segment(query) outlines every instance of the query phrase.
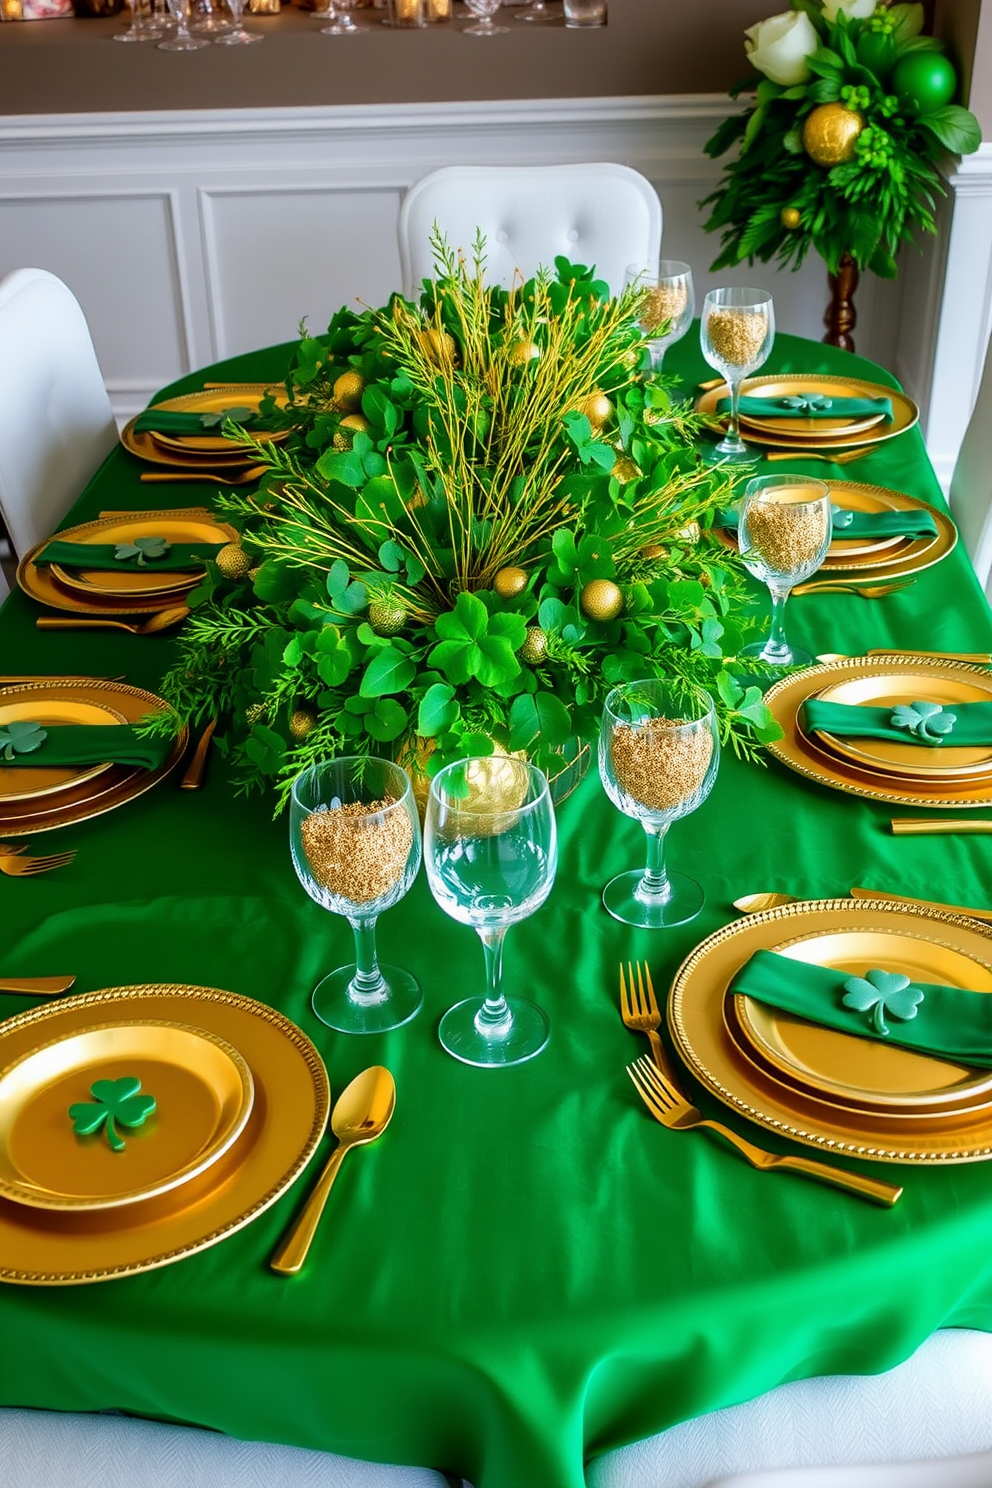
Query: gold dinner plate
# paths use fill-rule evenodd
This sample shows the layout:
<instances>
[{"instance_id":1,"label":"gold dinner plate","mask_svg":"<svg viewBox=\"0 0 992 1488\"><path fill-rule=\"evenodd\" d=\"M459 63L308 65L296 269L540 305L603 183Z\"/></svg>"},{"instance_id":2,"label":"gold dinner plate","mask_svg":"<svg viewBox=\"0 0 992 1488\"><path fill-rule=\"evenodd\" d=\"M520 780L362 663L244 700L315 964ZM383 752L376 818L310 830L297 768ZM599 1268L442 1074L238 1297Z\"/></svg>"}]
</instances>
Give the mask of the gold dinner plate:
<instances>
[{"instance_id":1,"label":"gold dinner plate","mask_svg":"<svg viewBox=\"0 0 992 1488\"><path fill-rule=\"evenodd\" d=\"M888 396L893 402L893 419L844 434L826 434L813 426L821 424L821 420L803 420L803 427L810 427L810 433L795 432L790 436L775 431L768 433L747 427L744 436L765 446L787 449L800 446L811 449L833 449L869 446L892 439L918 423L919 411L914 402L898 389L855 378L811 374L793 376L767 375L748 378L742 384L742 395L755 393L763 396L770 387L775 389L774 395L781 395L779 390L785 388L791 393L816 393L829 384L834 396ZM729 387L725 383L702 392L695 405L696 411L709 416L712 423L721 428L726 424L725 415L716 415L717 402L729 395Z\"/></svg>"},{"instance_id":2,"label":"gold dinner plate","mask_svg":"<svg viewBox=\"0 0 992 1488\"><path fill-rule=\"evenodd\" d=\"M958 747L942 744L931 747L872 738L846 738L819 731L813 741L830 753L853 762L859 769L916 780L971 781L980 782L992 772L992 746ZM953 711L955 705L977 702L992 703L992 673L984 672L972 678L916 676L901 669L897 667L866 677L833 683L819 692L818 700L851 706L890 707L919 700L937 703Z\"/></svg>"},{"instance_id":3,"label":"gold dinner plate","mask_svg":"<svg viewBox=\"0 0 992 1488\"><path fill-rule=\"evenodd\" d=\"M895 549L876 548L859 552L842 546L840 542L832 543L822 567L828 570L870 571L873 582L921 571L941 561L957 546L957 528L948 514L906 493L864 483L830 480L829 485L832 499L838 506L859 510L908 510L928 512L934 521L938 534L914 539L899 537Z\"/></svg>"},{"instance_id":4,"label":"gold dinner plate","mask_svg":"<svg viewBox=\"0 0 992 1488\"><path fill-rule=\"evenodd\" d=\"M140 537L163 537L170 545L225 544L237 536L233 529L201 514L157 517L137 512L125 518L99 520L58 534L58 540L93 545L131 543ZM65 568L59 564L50 564L51 572L62 587L85 596L95 594L98 599L108 595L126 599L159 595L173 597L194 587L204 576L205 566L181 572L159 569L153 561L146 568L110 570Z\"/></svg>"},{"instance_id":5,"label":"gold dinner plate","mask_svg":"<svg viewBox=\"0 0 992 1488\"><path fill-rule=\"evenodd\" d=\"M798 720L799 707L809 698L818 696L835 683L887 676L913 677L918 688L950 681L969 686L988 676L981 668L909 655L901 662L888 657L861 657L814 666L781 679L765 695L766 704L783 731L783 737L768 744L767 749L776 759L801 775L820 784L856 796L895 804L944 809L963 809L992 805L992 776L971 781L936 778L915 780L861 768L820 748L803 732Z\"/></svg>"},{"instance_id":6,"label":"gold dinner plate","mask_svg":"<svg viewBox=\"0 0 992 1488\"><path fill-rule=\"evenodd\" d=\"M326 1072L314 1045L289 1019L266 1005L227 991L191 986L147 985L117 988L62 999L5 1021L0 1032L4 1060L9 1063L50 1041L69 1036L104 1020L174 1022L217 1036L239 1052L253 1075L255 1098L248 1122L237 1141L203 1172L162 1195L112 1209L81 1213L38 1209L0 1199L0 1280L29 1285L61 1285L96 1281L159 1268L214 1245L247 1225L279 1199L303 1172L323 1134L331 1101Z\"/></svg>"},{"instance_id":7,"label":"gold dinner plate","mask_svg":"<svg viewBox=\"0 0 992 1488\"><path fill-rule=\"evenodd\" d=\"M884 414L873 414L816 419L805 417L770 418L741 414L741 423L759 432L804 440L810 437L834 438L860 432L881 422ZM810 378L799 379L789 376L771 377L763 386L761 396L768 398L782 398L813 394L826 397L846 398L852 396L844 380L815 374Z\"/></svg>"},{"instance_id":8,"label":"gold dinner plate","mask_svg":"<svg viewBox=\"0 0 992 1488\"><path fill-rule=\"evenodd\" d=\"M33 721L47 729L63 725L110 725L127 722L122 713L105 705L61 696L58 684L42 684L43 696L11 701L6 694L0 700L0 728L12 721ZM43 769L29 764L0 768L0 804L19 803L60 794L69 786L81 786L113 768L109 762Z\"/></svg>"},{"instance_id":9,"label":"gold dinner plate","mask_svg":"<svg viewBox=\"0 0 992 1488\"><path fill-rule=\"evenodd\" d=\"M63 1034L0 1068L0 1197L36 1208L81 1211L115 1208L166 1193L202 1173L234 1144L249 1119L255 1090L250 1070L238 1051L216 1034L179 1023L151 1021L104 1023ZM138 1078L143 1093L155 1097L156 1109L138 1128L115 1127L124 1150L114 1151L103 1129L86 1136L76 1135L68 1109L75 1104L92 1102L91 1086L95 1081ZM3 1035L0 1030L0 1064L6 1058Z\"/></svg>"},{"instance_id":10,"label":"gold dinner plate","mask_svg":"<svg viewBox=\"0 0 992 1488\"><path fill-rule=\"evenodd\" d=\"M992 990L992 927L933 909L897 905L887 901L841 899L803 902L744 917L714 933L692 951L677 971L668 1000L668 1025L680 1056L704 1087L727 1106L766 1129L822 1150L873 1160L915 1164L948 1164L978 1161L992 1157L992 1119L985 1105L909 1122L882 1110L856 1110L828 1104L771 1078L741 1054L726 1024L724 1006L733 977L758 949L777 950L785 942L797 947L809 941L813 957L835 936L845 937L833 946L837 964L854 972L875 967L878 950L916 939L945 950L941 979L952 983L962 966L984 973L974 990ZM903 949L901 960L907 964L928 953Z\"/></svg>"},{"instance_id":11,"label":"gold dinner plate","mask_svg":"<svg viewBox=\"0 0 992 1488\"><path fill-rule=\"evenodd\" d=\"M146 458L148 445L171 457L193 455L201 459L208 454L212 463L215 456L235 458L244 462L248 457L245 451L220 434L178 435L154 431L135 433L132 419L121 434L124 446ZM191 413L217 413L232 407L246 407L257 410L268 389L264 384L247 384L223 389L206 390L163 400L150 406L155 409ZM282 443L290 431L262 431L252 434L261 443ZM273 388L277 403L286 404L286 395L284 389Z\"/></svg>"},{"instance_id":12,"label":"gold dinner plate","mask_svg":"<svg viewBox=\"0 0 992 1488\"><path fill-rule=\"evenodd\" d=\"M34 800L6 803L0 800L0 836L20 836L52 830L99 816L145 793L167 776L181 758L188 737L184 728L174 741L162 765L155 771L127 765L114 765L99 777L62 788L58 794ZM125 723L137 723L152 713L165 709L165 703L154 694L125 684L95 680L83 683L58 683L59 694L62 699L114 707ZM4 689L3 704L28 702L32 707L54 684L39 682Z\"/></svg>"}]
</instances>

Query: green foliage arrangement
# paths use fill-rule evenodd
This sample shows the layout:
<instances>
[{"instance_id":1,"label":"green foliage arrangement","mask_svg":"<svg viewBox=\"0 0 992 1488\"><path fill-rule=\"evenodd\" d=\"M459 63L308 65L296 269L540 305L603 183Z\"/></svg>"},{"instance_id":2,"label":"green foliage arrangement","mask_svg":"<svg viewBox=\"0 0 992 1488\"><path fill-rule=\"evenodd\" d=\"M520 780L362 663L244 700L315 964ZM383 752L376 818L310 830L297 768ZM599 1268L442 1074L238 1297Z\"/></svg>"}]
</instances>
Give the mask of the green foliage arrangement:
<instances>
[{"instance_id":1,"label":"green foliage arrangement","mask_svg":"<svg viewBox=\"0 0 992 1488\"><path fill-rule=\"evenodd\" d=\"M934 201L944 191L936 163L945 150L964 155L980 145L981 129L971 112L951 103L958 80L939 40L923 34L923 4L873 4L867 0L791 0L791 12L768 19L746 33L750 59L760 70L733 88L732 95L754 91L754 105L725 121L705 147L716 158L739 143L739 155L728 164L718 188L700 205L712 207L706 228L721 234L722 250L712 266L716 270L757 259L798 267L812 246L835 274L845 254L860 268L894 278L898 249L918 231L935 232Z\"/></svg>"},{"instance_id":2,"label":"green foliage arrangement","mask_svg":"<svg viewBox=\"0 0 992 1488\"><path fill-rule=\"evenodd\" d=\"M641 376L643 291L631 290L615 300L587 268L558 259L556 269L508 291L485 285L483 243L470 266L436 241L437 278L426 282L419 306L395 295L384 308L336 313L325 337L302 336L282 398L269 397L251 432L225 425L268 471L257 493L221 492L214 506L240 532L240 546L221 551L198 592L163 693L185 723L220 715L231 722L222 741L245 788L269 782L284 802L293 777L309 763L341 752L415 756L428 775L455 758L518 749L553 774L576 738L594 737L605 692L618 682L659 674L706 686L717 699L724 738L745 755L777 731L755 687L743 691L726 669L742 638L743 585L736 558L699 537L713 510L728 501L732 479L701 466L693 448L695 421L677 409L664 385Z\"/></svg>"}]
</instances>

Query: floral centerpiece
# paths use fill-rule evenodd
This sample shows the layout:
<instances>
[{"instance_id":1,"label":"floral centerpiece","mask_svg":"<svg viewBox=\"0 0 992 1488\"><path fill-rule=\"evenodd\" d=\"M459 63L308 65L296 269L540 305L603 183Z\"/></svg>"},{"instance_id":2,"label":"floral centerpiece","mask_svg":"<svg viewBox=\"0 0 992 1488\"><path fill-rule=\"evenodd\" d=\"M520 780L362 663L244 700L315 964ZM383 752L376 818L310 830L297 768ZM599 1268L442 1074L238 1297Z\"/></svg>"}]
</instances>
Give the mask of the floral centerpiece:
<instances>
[{"instance_id":1,"label":"floral centerpiece","mask_svg":"<svg viewBox=\"0 0 992 1488\"><path fill-rule=\"evenodd\" d=\"M744 690L726 670L742 635L743 586L736 558L700 536L714 509L729 499L732 478L702 466L693 449L695 421L674 406L664 384L642 376L644 291L630 290L616 300L590 270L558 260L555 271L508 290L486 285L481 241L470 266L437 241L437 279L426 282L419 306L395 295L384 308L336 313L325 336L301 339L282 396L269 396L252 428L224 426L268 470L257 493L220 492L214 505L241 535L218 555L198 592L163 693L185 723L220 715L230 723L220 740L245 787L273 782L282 801L295 774L314 760L342 753L394 754L422 781L453 758L518 750L555 775L595 732L605 692L621 681L659 674L708 687L717 699L724 737L746 755L777 732L755 686Z\"/></svg>"}]
</instances>

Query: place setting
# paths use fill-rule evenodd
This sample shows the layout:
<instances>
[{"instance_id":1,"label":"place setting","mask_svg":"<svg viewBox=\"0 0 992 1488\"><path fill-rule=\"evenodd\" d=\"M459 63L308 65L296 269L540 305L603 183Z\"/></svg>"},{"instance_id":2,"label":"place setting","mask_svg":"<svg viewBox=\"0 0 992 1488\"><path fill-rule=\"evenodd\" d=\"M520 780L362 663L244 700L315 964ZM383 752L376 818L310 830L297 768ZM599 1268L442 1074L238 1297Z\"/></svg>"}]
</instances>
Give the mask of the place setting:
<instances>
[{"instance_id":1,"label":"place setting","mask_svg":"<svg viewBox=\"0 0 992 1488\"><path fill-rule=\"evenodd\" d=\"M238 445L222 431L225 421L233 421L262 446L284 443L290 431L262 428L259 414L264 399L278 407L286 404L286 388L260 383L214 385L154 403L126 424L120 435L123 447L155 470L143 472L142 481L211 480L232 485L251 484L265 472L255 454Z\"/></svg>"}]
</instances>

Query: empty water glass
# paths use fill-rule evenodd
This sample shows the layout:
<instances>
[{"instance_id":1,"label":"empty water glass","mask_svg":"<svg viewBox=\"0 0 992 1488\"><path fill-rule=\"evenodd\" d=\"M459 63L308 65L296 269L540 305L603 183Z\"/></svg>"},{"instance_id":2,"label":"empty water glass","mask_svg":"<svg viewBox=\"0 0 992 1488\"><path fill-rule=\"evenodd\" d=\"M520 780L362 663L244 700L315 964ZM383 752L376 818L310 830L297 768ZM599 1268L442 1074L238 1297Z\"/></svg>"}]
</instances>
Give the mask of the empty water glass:
<instances>
[{"instance_id":1,"label":"empty water glass","mask_svg":"<svg viewBox=\"0 0 992 1488\"><path fill-rule=\"evenodd\" d=\"M492 18L500 7L501 0L465 0L466 8L474 15L480 18L479 23L464 29L463 34L474 36L491 36L499 34L503 34L507 31L506 27L494 25Z\"/></svg>"},{"instance_id":2,"label":"empty water glass","mask_svg":"<svg viewBox=\"0 0 992 1488\"><path fill-rule=\"evenodd\" d=\"M211 44L207 41L195 38L190 33L187 22L186 7L186 0L168 0L169 11L175 23L175 33L158 43L159 49L178 51L188 51L205 48Z\"/></svg>"}]
</instances>

